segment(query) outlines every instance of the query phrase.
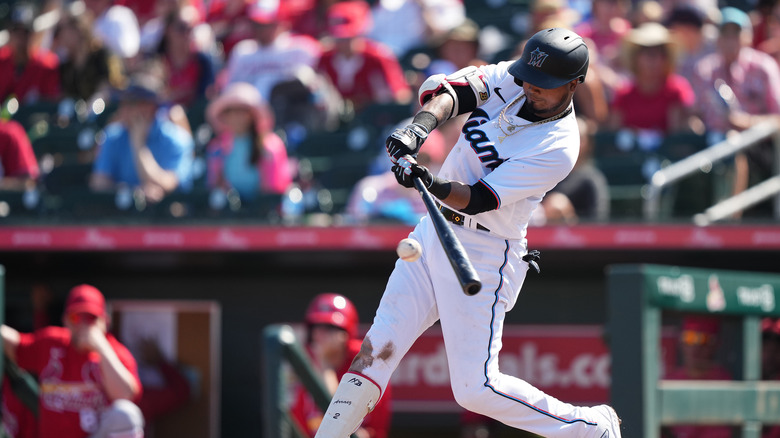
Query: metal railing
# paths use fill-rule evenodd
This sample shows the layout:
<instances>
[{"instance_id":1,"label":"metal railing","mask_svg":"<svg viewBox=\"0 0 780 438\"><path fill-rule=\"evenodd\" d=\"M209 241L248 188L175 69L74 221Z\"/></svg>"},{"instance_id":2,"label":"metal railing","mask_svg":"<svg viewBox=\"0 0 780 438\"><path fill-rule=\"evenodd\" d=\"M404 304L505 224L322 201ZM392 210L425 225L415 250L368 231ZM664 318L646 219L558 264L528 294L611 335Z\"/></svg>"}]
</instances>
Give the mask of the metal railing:
<instances>
[{"instance_id":1,"label":"metal railing","mask_svg":"<svg viewBox=\"0 0 780 438\"><path fill-rule=\"evenodd\" d=\"M777 122L772 120L763 122L749 129L728 138L708 148L698 152L655 172L650 181L643 189L643 215L646 220L653 221L659 219L661 198L664 189L698 172L709 173L712 169L714 164L727 159L739 152L755 145L769 138L773 139L775 150L774 174L780 173L780 127ZM780 194L780 181L776 181L776 176L764 182L721 202L694 217L695 224L706 225L727 217L736 212L741 211L761 201ZM774 216L780 219L780 195L775 203Z\"/></svg>"},{"instance_id":2,"label":"metal railing","mask_svg":"<svg viewBox=\"0 0 780 438\"><path fill-rule=\"evenodd\" d=\"M298 341L292 327L288 325L271 325L263 330L263 355L262 360L263 392L263 436L269 438L287 438L294 436L301 438L308 438L291 417L287 401L290 397L286 383L288 379L287 370L284 365L288 364L296 376L312 396L313 400L322 412L326 411L332 397L313 367L306 352ZM353 433L352 438L358 438Z\"/></svg>"}]
</instances>

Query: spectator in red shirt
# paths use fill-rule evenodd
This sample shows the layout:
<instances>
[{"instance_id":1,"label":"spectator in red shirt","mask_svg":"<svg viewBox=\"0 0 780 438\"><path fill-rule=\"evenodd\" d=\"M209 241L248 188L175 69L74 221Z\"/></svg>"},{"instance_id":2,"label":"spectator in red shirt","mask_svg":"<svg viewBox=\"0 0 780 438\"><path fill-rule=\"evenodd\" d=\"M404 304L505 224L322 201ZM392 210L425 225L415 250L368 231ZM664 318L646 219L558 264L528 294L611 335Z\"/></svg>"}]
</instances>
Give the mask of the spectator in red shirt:
<instances>
[{"instance_id":1,"label":"spectator in red shirt","mask_svg":"<svg viewBox=\"0 0 780 438\"><path fill-rule=\"evenodd\" d=\"M660 144L662 137L670 132L703 130L699 121L692 115L695 96L690 82L685 78L675 73L675 58L676 52L668 30L663 25L656 23L646 23L628 34L624 41L623 54L625 64L631 76L627 83L618 89L611 106L612 110L608 122L610 130L627 129L635 131L642 131L653 134L659 143L646 144L648 149L653 149Z\"/></svg>"},{"instance_id":2,"label":"spectator in red shirt","mask_svg":"<svg viewBox=\"0 0 780 438\"><path fill-rule=\"evenodd\" d=\"M342 295L331 293L323 293L315 297L310 303L305 316L305 320L307 331L306 350L327 389L333 393L342 377L348 370L352 360L360 349L363 340L358 337L358 315L353 303ZM294 394L291 412L294 419L305 433L314 438L323 416L306 389L300 384ZM362 424L355 433L362 438L387 438L391 417L391 393L389 385L374 410L366 416Z\"/></svg>"},{"instance_id":3,"label":"spectator in red shirt","mask_svg":"<svg viewBox=\"0 0 780 438\"><path fill-rule=\"evenodd\" d=\"M0 101L4 101L13 95L21 103L27 103L34 102L40 99L47 100L57 100L60 96L60 83L58 69L58 60L55 54L44 50L35 48L31 43L32 25L32 17L21 12L12 14L12 21L8 28L9 36L8 43L0 49Z\"/></svg>"},{"instance_id":4,"label":"spectator in red shirt","mask_svg":"<svg viewBox=\"0 0 780 438\"><path fill-rule=\"evenodd\" d=\"M669 371L664 378L671 380L733 380L731 372L717 362L717 351L720 341L720 322L716 317L692 315L685 318L682 323L679 340L681 355L681 366ZM662 428L665 433L664 437L683 438L730 438L734 436L733 427L722 425L703 426L699 425L676 425Z\"/></svg>"},{"instance_id":5,"label":"spectator in red shirt","mask_svg":"<svg viewBox=\"0 0 780 438\"><path fill-rule=\"evenodd\" d=\"M185 7L171 13L165 18L164 33L157 51L164 67L166 77L165 100L169 103L182 105L187 107L196 102L206 99L207 93L214 81L214 68L208 55L199 51L196 47L193 38L193 28L197 23L197 16L193 7Z\"/></svg>"},{"instance_id":6,"label":"spectator in red shirt","mask_svg":"<svg viewBox=\"0 0 780 438\"><path fill-rule=\"evenodd\" d=\"M139 399L142 391L135 360L127 349L107 332L108 318L103 294L92 285L83 284L72 288L67 298L63 319L64 327L50 326L31 333L21 333L5 324L0 328L5 354L22 369L38 376L39 386L39 438L99 438L115 436L143 438L143 418L139 409L133 402Z\"/></svg>"},{"instance_id":7,"label":"spectator in red shirt","mask_svg":"<svg viewBox=\"0 0 780 438\"><path fill-rule=\"evenodd\" d=\"M409 85L406 81L397 58L389 48L364 36L370 25L370 7L364 0L353 0L335 3L328 11L328 33L332 40L332 45L322 54L317 69L327 75L345 100L351 101L357 111L372 103L409 103L412 95Z\"/></svg>"},{"instance_id":8,"label":"spectator in red shirt","mask_svg":"<svg viewBox=\"0 0 780 438\"><path fill-rule=\"evenodd\" d=\"M22 190L34 184L39 176L39 167L30 141L23 127L19 122L12 120L0 121L0 190Z\"/></svg>"}]
</instances>

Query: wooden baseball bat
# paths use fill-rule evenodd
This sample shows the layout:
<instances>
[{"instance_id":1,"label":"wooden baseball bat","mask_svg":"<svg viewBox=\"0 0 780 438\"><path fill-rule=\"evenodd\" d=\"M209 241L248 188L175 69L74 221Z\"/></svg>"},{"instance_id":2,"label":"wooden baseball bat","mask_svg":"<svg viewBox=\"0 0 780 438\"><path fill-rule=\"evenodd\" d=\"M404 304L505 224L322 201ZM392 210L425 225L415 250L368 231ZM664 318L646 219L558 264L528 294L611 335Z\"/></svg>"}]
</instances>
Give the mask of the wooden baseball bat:
<instances>
[{"instance_id":1,"label":"wooden baseball bat","mask_svg":"<svg viewBox=\"0 0 780 438\"><path fill-rule=\"evenodd\" d=\"M422 182L419 177L413 177L413 181L422 198L433 224L440 242L450 262L458 280L465 294L471 296L477 294L480 290L482 285L478 275L467 255L461 243L437 206L432 196Z\"/></svg>"}]
</instances>

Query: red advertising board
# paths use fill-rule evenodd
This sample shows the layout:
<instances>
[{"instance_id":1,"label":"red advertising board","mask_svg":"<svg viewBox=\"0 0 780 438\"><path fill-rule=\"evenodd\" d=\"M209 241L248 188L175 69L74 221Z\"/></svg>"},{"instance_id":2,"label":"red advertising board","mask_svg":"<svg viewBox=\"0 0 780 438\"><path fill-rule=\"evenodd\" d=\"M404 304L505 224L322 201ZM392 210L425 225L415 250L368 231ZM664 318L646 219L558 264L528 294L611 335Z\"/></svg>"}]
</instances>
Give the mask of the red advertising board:
<instances>
[{"instance_id":1,"label":"red advertising board","mask_svg":"<svg viewBox=\"0 0 780 438\"><path fill-rule=\"evenodd\" d=\"M504 328L503 347L499 357L499 367L503 373L521 378L545 392L566 402L585 405L609 402L610 370L610 354L604 341L602 327L597 325L577 326L539 326L509 325ZM438 326L434 326L419 338L401 362L391 381L393 388L393 410L408 412L456 412L462 409L454 402L450 387L449 374L443 340ZM676 360L676 343L673 331L664 331L662 338L663 367L672 366Z\"/></svg>"}]
</instances>

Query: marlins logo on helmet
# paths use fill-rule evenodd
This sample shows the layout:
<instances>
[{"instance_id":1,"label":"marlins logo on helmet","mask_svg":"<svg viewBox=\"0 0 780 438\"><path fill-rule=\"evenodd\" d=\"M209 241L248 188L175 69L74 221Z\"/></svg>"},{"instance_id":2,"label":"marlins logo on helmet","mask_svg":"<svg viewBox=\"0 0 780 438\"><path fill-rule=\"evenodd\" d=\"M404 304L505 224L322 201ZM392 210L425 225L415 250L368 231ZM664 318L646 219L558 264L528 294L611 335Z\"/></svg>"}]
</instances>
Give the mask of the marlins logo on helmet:
<instances>
[{"instance_id":1,"label":"marlins logo on helmet","mask_svg":"<svg viewBox=\"0 0 780 438\"><path fill-rule=\"evenodd\" d=\"M548 55L547 53L542 51L538 47L530 53L530 58L527 65L529 65L540 68L546 59Z\"/></svg>"}]
</instances>

